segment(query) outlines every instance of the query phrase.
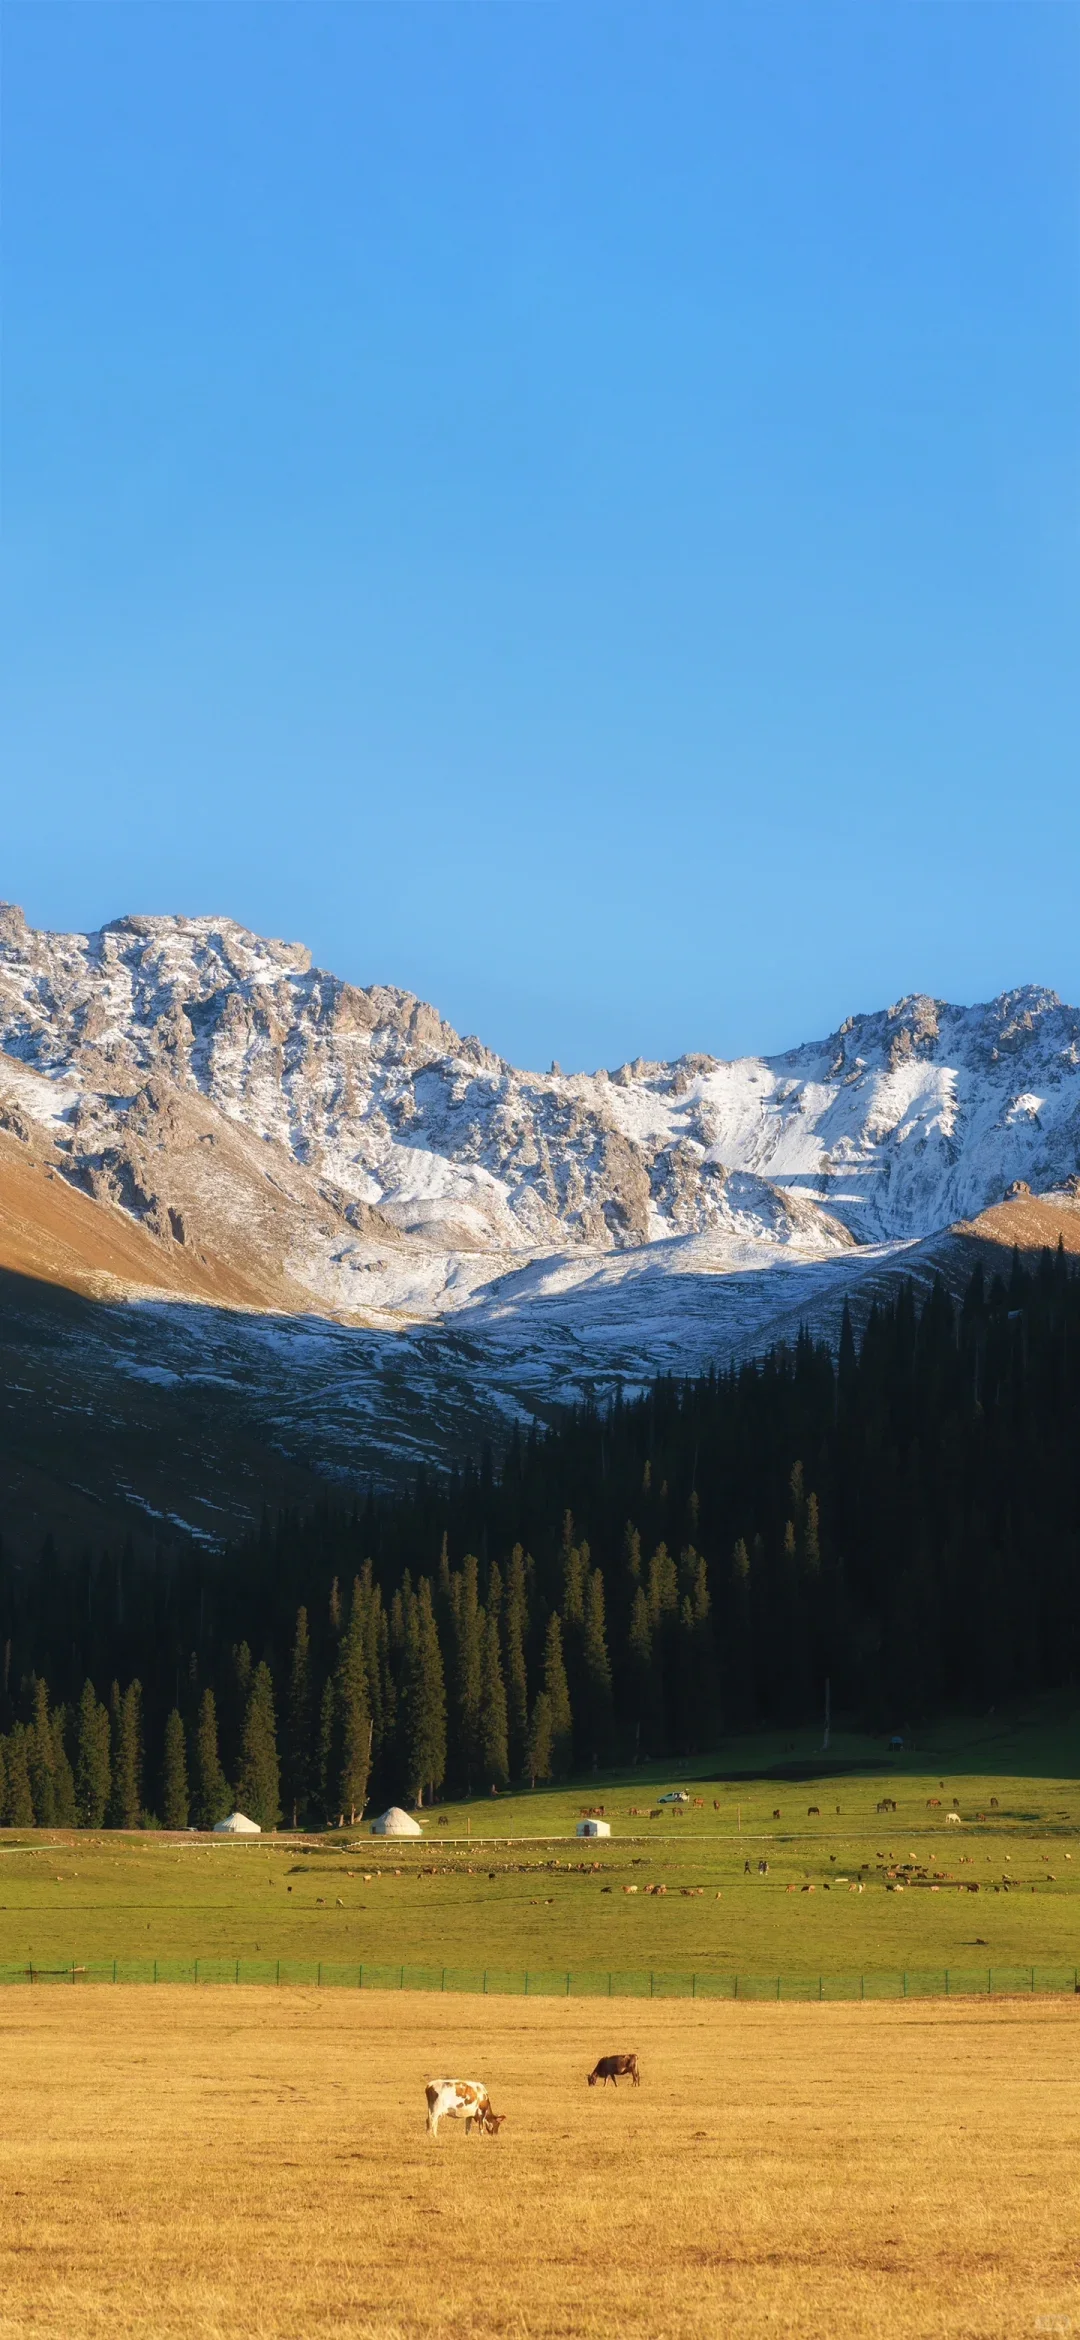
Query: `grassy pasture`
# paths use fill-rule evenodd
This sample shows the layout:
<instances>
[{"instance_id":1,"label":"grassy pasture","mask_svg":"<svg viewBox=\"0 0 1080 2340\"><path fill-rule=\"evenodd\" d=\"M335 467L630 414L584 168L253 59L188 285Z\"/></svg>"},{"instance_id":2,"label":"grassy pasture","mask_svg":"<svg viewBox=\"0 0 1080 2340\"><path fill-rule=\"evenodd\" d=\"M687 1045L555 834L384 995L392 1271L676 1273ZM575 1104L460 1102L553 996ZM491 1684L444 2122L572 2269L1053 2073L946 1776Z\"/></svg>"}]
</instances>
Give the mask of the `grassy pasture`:
<instances>
[{"instance_id":1,"label":"grassy pasture","mask_svg":"<svg viewBox=\"0 0 1080 2340\"><path fill-rule=\"evenodd\" d=\"M5 2084L0 2140L0 2340L125 2340L152 2330L156 2340L425 2340L425 2336L677 2340L844 2333L846 2340L1060 2331L1080 2316L1075 2244L1075 2166L1080 2137L1080 2010L1073 2001L850 2007L637 2006L293 1993L119 1990L6 1994L0 2004ZM499 2140L468 2140L451 2124L434 2144L424 2134L423 2082L444 2072L482 2078L508 2119ZM642 2059L643 2087L588 2091L583 2077L599 2052L633 2046Z\"/></svg>"},{"instance_id":2,"label":"grassy pasture","mask_svg":"<svg viewBox=\"0 0 1080 2340\"><path fill-rule=\"evenodd\" d=\"M422 1840L376 1840L360 1829L308 1839L221 1840L0 1832L0 1965L128 1958L227 1958L614 1972L646 1969L798 1977L891 1969L1073 1967L1080 1956L1080 1731L1062 1724L944 1736L933 1749L889 1763L865 1742L837 1742L836 1763L875 1761L878 1768L778 1777L783 1766L814 1759L796 1743L736 1742L724 1777L639 1772L570 1792L509 1796L435 1809ZM657 1792L684 1783L703 1804L656 1820L632 1816L632 1805L653 1809ZM614 1835L595 1844L568 1842L582 1804L604 1804ZM733 1776L734 1757L758 1763L754 1775ZM949 1826L943 1813L955 1799L964 1824ZM896 1798L896 1814L877 1815L882 1796Z\"/></svg>"}]
</instances>

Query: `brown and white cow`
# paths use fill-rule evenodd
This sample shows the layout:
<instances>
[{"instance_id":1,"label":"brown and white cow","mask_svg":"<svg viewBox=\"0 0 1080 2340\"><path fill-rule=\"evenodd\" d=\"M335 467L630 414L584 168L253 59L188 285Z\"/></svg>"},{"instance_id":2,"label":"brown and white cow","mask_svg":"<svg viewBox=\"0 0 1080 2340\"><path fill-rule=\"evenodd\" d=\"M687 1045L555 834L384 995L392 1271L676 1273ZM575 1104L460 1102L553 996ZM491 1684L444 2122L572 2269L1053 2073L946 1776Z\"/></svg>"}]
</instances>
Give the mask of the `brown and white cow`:
<instances>
[{"instance_id":1,"label":"brown and white cow","mask_svg":"<svg viewBox=\"0 0 1080 2340\"><path fill-rule=\"evenodd\" d=\"M480 2133L497 2135L505 2115L494 2115L486 2088L483 2083L443 2079L438 2082L430 2081L426 2084L427 2130L436 2138L440 2121L445 2118L464 2119L468 2136L475 2125Z\"/></svg>"},{"instance_id":2,"label":"brown and white cow","mask_svg":"<svg viewBox=\"0 0 1080 2340\"><path fill-rule=\"evenodd\" d=\"M637 2057L634 2053L624 2053L601 2058L594 2069L588 2076L588 2084L591 2088L599 2082L605 2084L610 2079L613 2085L617 2087L618 2077L630 2077L635 2087L640 2085L640 2076Z\"/></svg>"}]
</instances>

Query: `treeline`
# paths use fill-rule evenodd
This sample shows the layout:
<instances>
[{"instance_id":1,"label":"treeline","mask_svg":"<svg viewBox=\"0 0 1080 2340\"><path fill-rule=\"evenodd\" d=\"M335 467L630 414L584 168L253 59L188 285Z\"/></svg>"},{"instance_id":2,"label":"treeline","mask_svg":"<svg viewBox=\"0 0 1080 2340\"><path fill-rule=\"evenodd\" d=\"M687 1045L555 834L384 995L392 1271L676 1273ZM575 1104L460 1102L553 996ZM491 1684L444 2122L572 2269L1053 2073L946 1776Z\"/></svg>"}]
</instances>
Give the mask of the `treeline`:
<instances>
[{"instance_id":1,"label":"treeline","mask_svg":"<svg viewBox=\"0 0 1080 2340\"><path fill-rule=\"evenodd\" d=\"M919 1308L910 1284L872 1312L858 1344L845 1313L837 1354L806 1336L759 1362L682 1383L663 1379L642 1401L578 1413L439 1484L420 1478L412 1494L270 1521L245 1546L136 1567L130 1554L59 1554L48 1544L34 1567L4 1566L0 1583L4 1817L211 1824L234 1800L261 1821L355 1818L368 1802L475 1793L629 1760L699 1752L726 1730L817 1716L829 1679L834 1713L899 1730L947 1704L982 1705L1076 1680L1080 1664L1080 1278L1060 1250L988 1283L978 1268L959 1303L939 1284Z\"/></svg>"}]
</instances>

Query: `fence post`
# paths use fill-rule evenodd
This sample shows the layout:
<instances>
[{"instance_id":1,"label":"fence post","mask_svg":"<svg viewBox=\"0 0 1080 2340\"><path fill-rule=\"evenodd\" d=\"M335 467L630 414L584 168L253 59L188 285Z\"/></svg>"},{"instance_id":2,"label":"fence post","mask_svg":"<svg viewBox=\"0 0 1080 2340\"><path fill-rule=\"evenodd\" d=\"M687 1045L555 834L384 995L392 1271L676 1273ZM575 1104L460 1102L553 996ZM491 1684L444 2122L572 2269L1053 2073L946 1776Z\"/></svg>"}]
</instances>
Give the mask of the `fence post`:
<instances>
[{"instance_id":1,"label":"fence post","mask_svg":"<svg viewBox=\"0 0 1080 2340\"><path fill-rule=\"evenodd\" d=\"M321 1962L319 1962L317 1966L317 1987L321 1989Z\"/></svg>"},{"instance_id":2,"label":"fence post","mask_svg":"<svg viewBox=\"0 0 1080 2340\"><path fill-rule=\"evenodd\" d=\"M608 1988L607 1993L610 1999L612 1993L612 1976L610 1970L607 1979Z\"/></svg>"},{"instance_id":3,"label":"fence post","mask_svg":"<svg viewBox=\"0 0 1080 2340\"><path fill-rule=\"evenodd\" d=\"M569 1972L566 1973L566 1990L565 1995L570 1996L570 1986L571 1978Z\"/></svg>"},{"instance_id":4,"label":"fence post","mask_svg":"<svg viewBox=\"0 0 1080 2340\"><path fill-rule=\"evenodd\" d=\"M156 1958L153 1963L153 1980L156 1985L158 1978L158 1963Z\"/></svg>"},{"instance_id":5,"label":"fence post","mask_svg":"<svg viewBox=\"0 0 1080 2340\"><path fill-rule=\"evenodd\" d=\"M487 1995L487 1970L484 1970L483 1975L483 1994Z\"/></svg>"},{"instance_id":6,"label":"fence post","mask_svg":"<svg viewBox=\"0 0 1080 2340\"><path fill-rule=\"evenodd\" d=\"M651 1999L654 1995L654 1975L652 1971L650 1971L649 1984L650 1982L649 1995Z\"/></svg>"},{"instance_id":7,"label":"fence post","mask_svg":"<svg viewBox=\"0 0 1080 2340\"><path fill-rule=\"evenodd\" d=\"M399 1973L399 1989L404 1990L404 1966L401 1966Z\"/></svg>"},{"instance_id":8,"label":"fence post","mask_svg":"<svg viewBox=\"0 0 1080 2340\"><path fill-rule=\"evenodd\" d=\"M823 1997L823 1979L819 1974L819 2003Z\"/></svg>"},{"instance_id":9,"label":"fence post","mask_svg":"<svg viewBox=\"0 0 1080 2340\"><path fill-rule=\"evenodd\" d=\"M776 1999L778 2003L781 1995L781 1979L778 1975L776 1979Z\"/></svg>"},{"instance_id":10,"label":"fence post","mask_svg":"<svg viewBox=\"0 0 1080 2340\"><path fill-rule=\"evenodd\" d=\"M738 1975L736 1974L734 1978L734 1989L733 1996L737 2001L738 1993Z\"/></svg>"},{"instance_id":11,"label":"fence post","mask_svg":"<svg viewBox=\"0 0 1080 2340\"><path fill-rule=\"evenodd\" d=\"M446 1972L445 1967L441 1970L441 1989L443 1993L445 1993L446 1987Z\"/></svg>"},{"instance_id":12,"label":"fence post","mask_svg":"<svg viewBox=\"0 0 1080 2340\"><path fill-rule=\"evenodd\" d=\"M1035 1968L1032 1966L1031 1973L1031 1992L1034 1993L1035 1987Z\"/></svg>"},{"instance_id":13,"label":"fence post","mask_svg":"<svg viewBox=\"0 0 1080 2340\"><path fill-rule=\"evenodd\" d=\"M239 1983L240 1962L238 1958L235 1963L235 1974L234 1979L237 1984Z\"/></svg>"},{"instance_id":14,"label":"fence post","mask_svg":"<svg viewBox=\"0 0 1080 2340\"><path fill-rule=\"evenodd\" d=\"M861 1975L860 1980L860 1995L861 1999L865 2000L865 1975Z\"/></svg>"},{"instance_id":15,"label":"fence post","mask_svg":"<svg viewBox=\"0 0 1080 2340\"><path fill-rule=\"evenodd\" d=\"M945 1969L945 1995L950 1996L950 1985L949 1970Z\"/></svg>"},{"instance_id":16,"label":"fence post","mask_svg":"<svg viewBox=\"0 0 1080 2340\"><path fill-rule=\"evenodd\" d=\"M275 1980L277 1985L280 1986L280 1959L276 1963L276 1973Z\"/></svg>"},{"instance_id":17,"label":"fence post","mask_svg":"<svg viewBox=\"0 0 1080 2340\"><path fill-rule=\"evenodd\" d=\"M902 1978L902 1996L906 1998L907 1994L907 1973L905 1969Z\"/></svg>"}]
</instances>

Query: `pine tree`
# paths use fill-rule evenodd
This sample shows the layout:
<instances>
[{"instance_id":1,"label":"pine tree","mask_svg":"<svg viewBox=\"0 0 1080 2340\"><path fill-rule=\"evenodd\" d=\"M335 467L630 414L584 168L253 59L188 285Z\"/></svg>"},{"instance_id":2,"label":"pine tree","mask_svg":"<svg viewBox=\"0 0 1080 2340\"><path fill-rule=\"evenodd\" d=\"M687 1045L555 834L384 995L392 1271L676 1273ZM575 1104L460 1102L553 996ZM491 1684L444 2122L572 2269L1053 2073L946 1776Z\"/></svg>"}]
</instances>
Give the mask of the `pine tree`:
<instances>
[{"instance_id":1,"label":"pine tree","mask_svg":"<svg viewBox=\"0 0 1080 2340\"><path fill-rule=\"evenodd\" d=\"M429 1580L421 1580L406 1632L402 1692L405 1782L409 1801L422 1803L425 1788L433 1795L441 1784L446 1770L446 1702L443 1666Z\"/></svg>"},{"instance_id":2,"label":"pine tree","mask_svg":"<svg viewBox=\"0 0 1080 2340\"><path fill-rule=\"evenodd\" d=\"M306 1812L311 1793L312 1741L312 1686L310 1640L306 1607L300 1607L297 1615L290 1674L287 1719L285 1788L287 1808L291 1811L293 1828L297 1827L300 1814Z\"/></svg>"},{"instance_id":3,"label":"pine tree","mask_svg":"<svg viewBox=\"0 0 1080 2340\"><path fill-rule=\"evenodd\" d=\"M540 1691L534 1703L526 1747L525 1768L531 1787L535 1787L538 1781L544 1782L552 1778L553 1766L554 1736L552 1722L551 1702L546 1692Z\"/></svg>"},{"instance_id":4,"label":"pine tree","mask_svg":"<svg viewBox=\"0 0 1080 2340\"><path fill-rule=\"evenodd\" d=\"M334 1803L339 1768L335 1760L337 1734L335 1689L333 1676L328 1676L324 1684L320 1701L316 1759L316 1774L318 1801L324 1818L329 1820L337 1808Z\"/></svg>"},{"instance_id":5,"label":"pine tree","mask_svg":"<svg viewBox=\"0 0 1080 2340\"><path fill-rule=\"evenodd\" d=\"M500 1656L498 1623L496 1615L489 1615L486 1620L483 1637L479 1729L480 1751L484 1774L493 1786L503 1788L508 1783L507 1703Z\"/></svg>"},{"instance_id":6,"label":"pine tree","mask_svg":"<svg viewBox=\"0 0 1080 2340\"><path fill-rule=\"evenodd\" d=\"M529 1727L525 1641L527 1618L527 1584L525 1562L521 1543L513 1547L504 1604L503 1625L508 1722L508 1755L512 1777L522 1774Z\"/></svg>"},{"instance_id":7,"label":"pine tree","mask_svg":"<svg viewBox=\"0 0 1080 2340\"><path fill-rule=\"evenodd\" d=\"M480 1764L479 1729L482 1642L480 1610L478 1600L478 1563L474 1555L466 1555L460 1572L451 1578L453 1629L453 1730L451 1745L456 1780L467 1795L472 1792Z\"/></svg>"},{"instance_id":8,"label":"pine tree","mask_svg":"<svg viewBox=\"0 0 1080 2340\"><path fill-rule=\"evenodd\" d=\"M110 1730L108 1709L97 1700L92 1683L88 1679L84 1685L77 1712L75 1786L78 1821L83 1828L100 1829L104 1824L111 1793Z\"/></svg>"},{"instance_id":9,"label":"pine tree","mask_svg":"<svg viewBox=\"0 0 1080 2340\"><path fill-rule=\"evenodd\" d=\"M27 1738L27 1756L35 1823L38 1827L56 1825L56 1810L54 1752L50 1718L47 1686L42 1677L35 1677L32 1693L33 1715Z\"/></svg>"},{"instance_id":10,"label":"pine tree","mask_svg":"<svg viewBox=\"0 0 1080 2340\"><path fill-rule=\"evenodd\" d=\"M27 1752L27 1732L23 1726L16 1724L7 1740L7 1804L5 1812L5 1824L20 1828L32 1827L34 1823L34 1811Z\"/></svg>"},{"instance_id":11,"label":"pine tree","mask_svg":"<svg viewBox=\"0 0 1080 2340\"><path fill-rule=\"evenodd\" d=\"M634 1592L628 1640L628 1700L633 1732L635 1761L656 1752L658 1717L657 1685L653 1660L653 1640L647 1596L644 1587L639 1584Z\"/></svg>"},{"instance_id":12,"label":"pine tree","mask_svg":"<svg viewBox=\"0 0 1080 2340\"><path fill-rule=\"evenodd\" d=\"M67 1749L69 1715L65 1706L54 1707L51 1719L51 1730L53 1746L53 1770L56 1825L62 1828L75 1828L78 1824L74 1777Z\"/></svg>"},{"instance_id":13,"label":"pine tree","mask_svg":"<svg viewBox=\"0 0 1080 2340\"><path fill-rule=\"evenodd\" d=\"M350 1824L355 1824L366 1804L371 1762L373 1726L364 1655L363 1589L359 1579L354 1581L348 1626L341 1640L336 1687L340 1729L339 1812L349 1814Z\"/></svg>"},{"instance_id":14,"label":"pine tree","mask_svg":"<svg viewBox=\"0 0 1080 2340\"><path fill-rule=\"evenodd\" d=\"M260 1662L253 1672L242 1734L240 1771L237 1786L237 1805L265 1831L276 1829L280 1822L280 1782L272 1678L266 1662Z\"/></svg>"},{"instance_id":15,"label":"pine tree","mask_svg":"<svg viewBox=\"0 0 1080 2340\"><path fill-rule=\"evenodd\" d=\"M136 1680L120 1695L118 1683L114 1682L110 1701L112 1713L112 1787L107 1823L114 1828L135 1829L140 1825L142 1814L141 1781L142 1757L141 1728L141 1686Z\"/></svg>"},{"instance_id":16,"label":"pine tree","mask_svg":"<svg viewBox=\"0 0 1080 2340\"><path fill-rule=\"evenodd\" d=\"M597 1567L589 1578L586 1592L583 1663L587 1724L588 1755L594 1765L607 1763L611 1758L613 1726L611 1669L606 1636L604 1586L602 1571Z\"/></svg>"},{"instance_id":17,"label":"pine tree","mask_svg":"<svg viewBox=\"0 0 1080 2340\"><path fill-rule=\"evenodd\" d=\"M184 1727L179 1711L174 1707L167 1717L164 1736L162 1820L166 1830L184 1830L189 1825L189 1797Z\"/></svg>"},{"instance_id":18,"label":"pine tree","mask_svg":"<svg viewBox=\"0 0 1080 2340\"><path fill-rule=\"evenodd\" d=\"M552 1735L552 1770L556 1778L565 1776L572 1762L572 1714L562 1650L561 1630L557 1612L549 1618L545 1648L544 1671L544 1689L548 1702Z\"/></svg>"},{"instance_id":19,"label":"pine tree","mask_svg":"<svg viewBox=\"0 0 1080 2340\"><path fill-rule=\"evenodd\" d=\"M200 1703L196 1742L194 1811L196 1823L202 1830L210 1830L228 1813L232 1799L220 1760L216 1704L213 1691L206 1689Z\"/></svg>"}]
</instances>

